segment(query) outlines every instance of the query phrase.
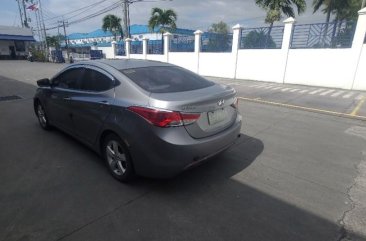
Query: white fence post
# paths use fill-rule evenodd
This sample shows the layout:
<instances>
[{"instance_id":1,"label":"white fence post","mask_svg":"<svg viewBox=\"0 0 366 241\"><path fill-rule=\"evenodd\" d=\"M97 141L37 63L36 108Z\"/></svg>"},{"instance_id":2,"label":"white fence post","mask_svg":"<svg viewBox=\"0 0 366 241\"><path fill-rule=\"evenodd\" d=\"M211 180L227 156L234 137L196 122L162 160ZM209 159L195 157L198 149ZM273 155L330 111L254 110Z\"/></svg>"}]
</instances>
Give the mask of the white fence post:
<instances>
[{"instance_id":1,"label":"white fence post","mask_svg":"<svg viewBox=\"0 0 366 241\"><path fill-rule=\"evenodd\" d=\"M149 39L145 37L142 39L143 55L143 59L147 59L148 45L148 41Z\"/></svg>"},{"instance_id":2,"label":"white fence post","mask_svg":"<svg viewBox=\"0 0 366 241\"><path fill-rule=\"evenodd\" d=\"M164 38L164 51L165 61L168 62L169 62L169 57L170 45L170 41L172 34L168 32L167 32L163 34Z\"/></svg>"},{"instance_id":3,"label":"white fence post","mask_svg":"<svg viewBox=\"0 0 366 241\"><path fill-rule=\"evenodd\" d=\"M283 21L284 25L285 23L284 30L282 45L281 49L286 50L288 50L290 48L291 40L293 25L295 24L296 20L293 18L291 17Z\"/></svg>"},{"instance_id":4,"label":"white fence post","mask_svg":"<svg viewBox=\"0 0 366 241\"><path fill-rule=\"evenodd\" d=\"M281 48L284 53L282 54L286 55L283 57L285 58L284 63L283 83L283 85L286 81L286 76L288 60L289 52L291 43L292 33L293 27L296 22L296 21L294 18L290 17L283 21L284 25L285 24L284 28L284 32L282 41L282 45Z\"/></svg>"},{"instance_id":5,"label":"white fence post","mask_svg":"<svg viewBox=\"0 0 366 241\"><path fill-rule=\"evenodd\" d=\"M200 30L197 30L194 32L195 36L195 43L194 48L195 58L197 62L197 68L196 72L198 75L199 71L199 63L200 61L199 57L201 50L201 35L204 33Z\"/></svg>"},{"instance_id":6,"label":"white fence post","mask_svg":"<svg viewBox=\"0 0 366 241\"><path fill-rule=\"evenodd\" d=\"M129 59L130 57L130 51L131 47L130 49L132 39L128 38L126 38L125 41L125 50L126 58Z\"/></svg>"},{"instance_id":7,"label":"white fence post","mask_svg":"<svg viewBox=\"0 0 366 241\"><path fill-rule=\"evenodd\" d=\"M232 27L233 33L232 49L233 59L234 57L234 62L235 66L234 67L234 73L233 78L236 79L237 64L238 60L238 50L240 49L241 33L241 29L242 29L240 24L238 24Z\"/></svg>"},{"instance_id":8,"label":"white fence post","mask_svg":"<svg viewBox=\"0 0 366 241\"><path fill-rule=\"evenodd\" d=\"M355 65L356 67L353 78L351 88L352 90L354 87L357 76L358 69L360 68L359 63L361 59L361 56L364 43L365 39L366 29L366 8L362 8L358 13L359 15L356 28L352 45L352 49L354 53L356 60L357 61Z\"/></svg>"},{"instance_id":9,"label":"white fence post","mask_svg":"<svg viewBox=\"0 0 366 241\"><path fill-rule=\"evenodd\" d=\"M114 60L116 57L116 46L117 42L115 41L113 41L111 42L113 55L112 54Z\"/></svg>"}]
</instances>

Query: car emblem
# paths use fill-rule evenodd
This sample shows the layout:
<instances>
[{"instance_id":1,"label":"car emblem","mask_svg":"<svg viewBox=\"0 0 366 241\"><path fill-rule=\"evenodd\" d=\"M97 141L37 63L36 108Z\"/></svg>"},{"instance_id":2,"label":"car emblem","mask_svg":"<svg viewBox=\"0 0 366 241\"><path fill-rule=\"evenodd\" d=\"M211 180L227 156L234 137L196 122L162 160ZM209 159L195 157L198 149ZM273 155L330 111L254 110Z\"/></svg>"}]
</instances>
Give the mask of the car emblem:
<instances>
[{"instance_id":1,"label":"car emblem","mask_svg":"<svg viewBox=\"0 0 366 241\"><path fill-rule=\"evenodd\" d=\"M217 103L217 105L221 107L222 106L224 105L225 101L223 98L221 101L220 99Z\"/></svg>"}]
</instances>

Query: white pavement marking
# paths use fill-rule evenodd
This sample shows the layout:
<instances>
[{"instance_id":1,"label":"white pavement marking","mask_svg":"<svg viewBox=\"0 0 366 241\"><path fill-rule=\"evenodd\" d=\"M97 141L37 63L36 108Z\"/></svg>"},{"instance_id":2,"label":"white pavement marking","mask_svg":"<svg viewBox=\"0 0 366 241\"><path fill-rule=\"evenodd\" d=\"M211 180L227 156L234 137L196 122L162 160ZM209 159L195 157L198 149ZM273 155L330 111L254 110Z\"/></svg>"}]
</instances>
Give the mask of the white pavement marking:
<instances>
[{"instance_id":1,"label":"white pavement marking","mask_svg":"<svg viewBox=\"0 0 366 241\"><path fill-rule=\"evenodd\" d=\"M330 93L334 92L336 90L330 90L320 93L320 96L324 96L329 94Z\"/></svg>"},{"instance_id":2,"label":"white pavement marking","mask_svg":"<svg viewBox=\"0 0 366 241\"><path fill-rule=\"evenodd\" d=\"M346 91L339 91L337 92L332 94L331 97L336 97L344 93Z\"/></svg>"},{"instance_id":3,"label":"white pavement marking","mask_svg":"<svg viewBox=\"0 0 366 241\"><path fill-rule=\"evenodd\" d=\"M277 90L283 88L281 87L276 87L271 90Z\"/></svg>"},{"instance_id":4,"label":"white pavement marking","mask_svg":"<svg viewBox=\"0 0 366 241\"><path fill-rule=\"evenodd\" d=\"M300 90L301 89L294 89L290 90L290 92L296 92Z\"/></svg>"},{"instance_id":5,"label":"white pavement marking","mask_svg":"<svg viewBox=\"0 0 366 241\"><path fill-rule=\"evenodd\" d=\"M360 100L365 98L366 97L362 94L360 94L354 99L356 100Z\"/></svg>"},{"instance_id":6,"label":"white pavement marking","mask_svg":"<svg viewBox=\"0 0 366 241\"><path fill-rule=\"evenodd\" d=\"M253 86L253 88L262 88L268 85L260 84L262 85Z\"/></svg>"},{"instance_id":7,"label":"white pavement marking","mask_svg":"<svg viewBox=\"0 0 366 241\"><path fill-rule=\"evenodd\" d=\"M307 92L311 90L302 90L298 92L302 94Z\"/></svg>"},{"instance_id":8,"label":"white pavement marking","mask_svg":"<svg viewBox=\"0 0 366 241\"><path fill-rule=\"evenodd\" d=\"M276 86L271 85L269 86L267 86L262 89L270 89Z\"/></svg>"},{"instance_id":9,"label":"white pavement marking","mask_svg":"<svg viewBox=\"0 0 366 241\"><path fill-rule=\"evenodd\" d=\"M353 92L349 92L349 93L343 96L343 98L349 98L355 94Z\"/></svg>"},{"instance_id":10,"label":"white pavement marking","mask_svg":"<svg viewBox=\"0 0 366 241\"><path fill-rule=\"evenodd\" d=\"M326 89L318 89L316 90L315 90L311 92L308 93L311 95L313 95L320 92L324 91Z\"/></svg>"}]
</instances>

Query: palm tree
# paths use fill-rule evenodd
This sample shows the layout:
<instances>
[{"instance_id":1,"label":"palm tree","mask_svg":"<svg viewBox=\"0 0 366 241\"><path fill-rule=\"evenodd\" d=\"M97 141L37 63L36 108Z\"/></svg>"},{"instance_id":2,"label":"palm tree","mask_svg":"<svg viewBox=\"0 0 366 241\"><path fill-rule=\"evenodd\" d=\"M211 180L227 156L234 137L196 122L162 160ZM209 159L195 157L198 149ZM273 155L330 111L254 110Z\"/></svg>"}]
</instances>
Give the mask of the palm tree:
<instances>
[{"instance_id":1,"label":"palm tree","mask_svg":"<svg viewBox=\"0 0 366 241\"><path fill-rule=\"evenodd\" d=\"M270 32L272 28L274 23L275 22L280 20L282 16L282 14L286 15L288 17L295 17L295 12L293 8L293 4L296 7L298 15L302 14L306 9L306 1L304 0L256 0L256 4L260 7L267 11L265 22L270 24Z\"/></svg>"},{"instance_id":2,"label":"palm tree","mask_svg":"<svg viewBox=\"0 0 366 241\"><path fill-rule=\"evenodd\" d=\"M340 21L347 20L353 20L351 21L357 20L358 16L358 11L362 0L335 0L333 4L332 14L334 14L337 21L340 20ZM328 8L330 8L330 6L326 6L323 10L323 12L328 12Z\"/></svg>"},{"instance_id":3,"label":"palm tree","mask_svg":"<svg viewBox=\"0 0 366 241\"><path fill-rule=\"evenodd\" d=\"M317 12L323 4L325 7L326 8L322 10L326 12L326 30L327 30L330 19L331 14L334 8L335 0L313 0L313 13Z\"/></svg>"},{"instance_id":4,"label":"palm tree","mask_svg":"<svg viewBox=\"0 0 366 241\"><path fill-rule=\"evenodd\" d=\"M121 37L123 37L123 33L121 23L121 18L118 17L112 14L107 14L103 19L102 29L104 32L109 31L114 35L114 39L116 40L117 33L120 33Z\"/></svg>"},{"instance_id":5,"label":"palm tree","mask_svg":"<svg viewBox=\"0 0 366 241\"><path fill-rule=\"evenodd\" d=\"M153 8L151 14L151 16L148 22L148 26L152 32L156 27L160 27L160 32L163 33L168 31L166 30L174 31L176 28L177 14L171 9L165 10L158 8Z\"/></svg>"},{"instance_id":6,"label":"palm tree","mask_svg":"<svg viewBox=\"0 0 366 241\"><path fill-rule=\"evenodd\" d=\"M174 31L176 28L177 14L171 9L165 10L158 8L153 8L151 14L151 16L148 22L148 26L152 32L155 28L160 27L160 32L162 35L162 42L161 40L162 45L162 49L164 52L164 40L163 33L167 32L167 30Z\"/></svg>"},{"instance_id":7,"label":"palm tree","mask_svg":"<svg viewBox=\"0 0 366 241\"><path fill-rule=\"evenodd\" d=\"M269 43L274 22L278 21L281 19L282 15L283 14L287 16L287 17L291 17L295 18L295 12L293 8L293 5L295 5L297 10L297 14L299 15L306 11L306 0L256 0L256 4L260 7L267 11L267 14L264 22L270 24L269 29L267 35L267 39Z\"/></svg>"},{"instance_id":8,"label":"palm tree","mask_svg":"<svg viewBox=\"0 0 366 241\"><path fill-rule=\"evenodd\" d=\"M361 0L313 0L313 13L317 12L321 7L322 6L324 6L323 10L322 8L323 13L326 13L326 24L324 34L324 41L328 33L330 18L333 13L335 16L335 25L336 25L338 21L339 26L339 30L343 20L353 20L357 19L358 15L357 12L358 8L361 3ZM335 34L336 28L333 29L332 40L335 36Z\"/></svg>"}]
</instances>

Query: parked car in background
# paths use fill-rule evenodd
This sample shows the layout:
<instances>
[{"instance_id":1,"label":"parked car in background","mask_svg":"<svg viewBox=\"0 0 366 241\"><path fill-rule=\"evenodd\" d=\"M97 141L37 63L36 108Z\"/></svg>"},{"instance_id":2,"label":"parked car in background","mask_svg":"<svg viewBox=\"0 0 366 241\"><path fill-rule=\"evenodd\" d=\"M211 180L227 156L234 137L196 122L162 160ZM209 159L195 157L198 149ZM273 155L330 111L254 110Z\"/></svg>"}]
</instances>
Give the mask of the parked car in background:
<instances>
[{"instance_id":1,"label":"parked car in background","mask_svg":"<svg viewBox=\"0 0 366 241\"><path fill-rule=\"evenodd\" d=\"M121 181L127 181L136 174L152 177L171 177L221 152L229 147L240 137L241 119L237 106L236 92L233 88L211 82L198 75L179 67L170 64L152 61L140 60L103 60L81 62L70 65L58 73L51 79L42 79L37 82L39 87L36 92L34 99L34 109L42 128L47 130L54 126L73 136L93 149L104 158L111 173L115 178Z\"/></svg>"}]
</instances>

